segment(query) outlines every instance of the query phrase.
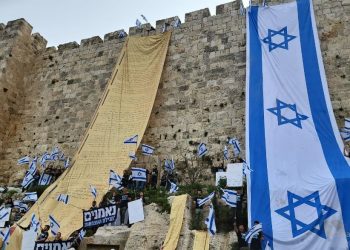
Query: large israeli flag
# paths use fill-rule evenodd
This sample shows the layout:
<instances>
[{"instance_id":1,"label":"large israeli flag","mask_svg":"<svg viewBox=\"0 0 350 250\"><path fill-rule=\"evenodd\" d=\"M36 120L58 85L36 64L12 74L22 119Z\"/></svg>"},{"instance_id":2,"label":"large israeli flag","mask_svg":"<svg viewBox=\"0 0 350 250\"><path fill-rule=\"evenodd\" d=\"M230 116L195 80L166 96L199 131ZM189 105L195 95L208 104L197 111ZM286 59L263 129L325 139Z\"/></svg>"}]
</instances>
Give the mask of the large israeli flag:
<instances>
[{"instance_id":1,"label":"large israeli flag","mask_svg":"<svg viewBox=\"0 0 350 250\"><path fill-rule=\"evenodd\" d=\"M250 224L256 220L262 223L264 237L273 249L348 249L350 237L350 169L349 164L343 155L344 146L340 137L332 109L321 54L311 0L296 0L298 1L281 5L265 7L252 6L247 16L247 74L246 125L247 163L253 170L248 177L249 211Z\"/></svg>"}]
</instances>

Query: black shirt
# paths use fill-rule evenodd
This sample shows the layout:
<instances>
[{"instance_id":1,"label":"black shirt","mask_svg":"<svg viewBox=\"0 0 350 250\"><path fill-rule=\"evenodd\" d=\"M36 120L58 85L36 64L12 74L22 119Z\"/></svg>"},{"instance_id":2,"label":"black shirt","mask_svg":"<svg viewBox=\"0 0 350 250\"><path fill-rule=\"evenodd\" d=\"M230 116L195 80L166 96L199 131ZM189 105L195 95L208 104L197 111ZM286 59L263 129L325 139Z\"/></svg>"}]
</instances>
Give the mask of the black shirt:
<instances>
[{"instance_id":1,"label":"black shirt","mask_svg":"<svg viewBox=\"0 0 350 250\"><path fill-rule=\"evenodd\" d=\"M246 241L245 240L246 233L242 233L239 231L237 232L236 232L238 240L238 243L239 247L247 247L248 245Z\"/></svg>"},{"instance_id":2,"label":"black shirt","mask_svg":"<svg viewBox=\"0 0 350 250\"><path fill-rule=\"evenodd\" d=\"M47 237L48 238L49 233L46 231L41 231L41 232L38 238L37 237L37 241L43 242L46 241Z\"/></svg>"}]
</instances>

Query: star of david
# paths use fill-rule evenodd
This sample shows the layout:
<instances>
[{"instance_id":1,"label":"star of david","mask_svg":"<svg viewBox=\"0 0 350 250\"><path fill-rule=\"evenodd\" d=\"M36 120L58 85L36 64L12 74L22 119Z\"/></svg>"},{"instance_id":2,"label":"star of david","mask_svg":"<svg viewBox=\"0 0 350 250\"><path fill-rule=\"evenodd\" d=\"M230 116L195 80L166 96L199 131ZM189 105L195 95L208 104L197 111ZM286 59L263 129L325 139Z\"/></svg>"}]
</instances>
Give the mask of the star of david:
<instances>
[{"instance_id":1,"label":"star of david","mask_svg":"<svg viewBox=\"0 0 350 250\"><path fill-rule=\"evenodd\" d=\"M326 239L326 235L324 227L324 221L331 216L337 212L337 211L325 205L322 205L320 199L319 192L317 191L305 197L304 198L295 194L291 192L287 191L288 199L288 205L275 211L277 213L287 219L291 221L292 232L293 238L294 238L308 231L310 231L325 239ZM295 213L295 208L304 204L315 208L315 213L317 213L317 218L308 224L297 219Z\"/></svg>"},{"instance_id":2,"label":"star of david","mask_svg":"<svg viewBox=\"0 0 350 250\"><path fill-rule=\"evenodd\" d=\"M297 109L296 104L288 104L278 99L276 99L276 106L277 107L266 109L278 117L278 126L283 125L289 123L301 129L302 129L301 121L304 120L308 119L308 116L298 113ZM295 117L289 118L282 114L283 109L290 109L288 110L293 112L291 113L295 113Z\"/></svg>"},{"instance_id":3,"label":"star of david","mask_svg":"<svg viewBox=\"0 0 350 250\"><path fill-rule=\"evenodd\" d=\"M288 50L288 43L292 40L296 38L296 36L290 35L289 35L287 30L287 26L278 31L268 29L268 36L263 39L262 41L267 44L269 45L269 52L277 48L280 48ZM283 37L283 41L281 42L279 42L279 38L275 36L281 36Z\"/></svg>"}]
</instances>

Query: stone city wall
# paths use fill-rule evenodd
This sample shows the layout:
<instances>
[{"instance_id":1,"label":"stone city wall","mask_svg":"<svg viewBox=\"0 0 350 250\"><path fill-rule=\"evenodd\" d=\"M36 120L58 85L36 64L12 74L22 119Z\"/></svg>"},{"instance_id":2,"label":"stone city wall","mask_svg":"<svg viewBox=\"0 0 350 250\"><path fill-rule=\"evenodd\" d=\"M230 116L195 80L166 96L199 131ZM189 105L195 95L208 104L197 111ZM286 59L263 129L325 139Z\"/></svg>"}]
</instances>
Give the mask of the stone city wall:
<instances>
[{"instance_id":1,"label":"stone city wall","mask_svg":"<svg viewBox=\"0 0 350 250\"><path fill-rule=\"evenodd\" d=\"M46 40L38 34L31 34L32 27L23 18L0 26L0 99L1 103L0 122L0 183L18 183L24 175L25 167L16 165L17 158L27 155L41 154L57 144L69 157L75 154L114 67L124 42L125 38L118 38L119 31L106 34L103 39L96 37L81 40L80 44L72 42L53 47L46 48ZM207 142L213 165L222 163L222 149L228 137L237 136L244 149L245 113L245 73L246 51L245 18L239 14L239 3L232 2L217 6L215 15L211 15L208 9L204 9L187 13L181 27L173 31L160 85L148 127L143 142L157 147L157 154L163 157L172 155L177 160L181 155L194 153L199 142ZM341 127L345 116L350 116L350 36L350 0L315 0L314 3L319 34L331 98L338 123ZM161 32L164 23L171 24L174 18L156 21L155 31L149 24L144 24L140 30L133 26L129 30L129 35L149 35Z\"/></svg>"}]
</instances>

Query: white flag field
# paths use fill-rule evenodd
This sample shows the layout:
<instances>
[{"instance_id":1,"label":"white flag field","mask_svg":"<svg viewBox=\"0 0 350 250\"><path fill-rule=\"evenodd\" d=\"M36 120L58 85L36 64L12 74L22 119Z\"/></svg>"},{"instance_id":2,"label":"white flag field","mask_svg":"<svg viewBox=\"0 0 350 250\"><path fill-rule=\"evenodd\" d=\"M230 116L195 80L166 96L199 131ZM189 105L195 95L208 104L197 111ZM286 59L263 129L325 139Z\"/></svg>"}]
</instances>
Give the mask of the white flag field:
<instances>
[{"instance_id":1,"label":"white flag field","mask_svg":"<svg viewBox=\"0 0 350 250\"><path fill-rule=\"evenodd\" d=\"M265 244L268 240L271 249L349 249L350 221L350 170L349 163L343 154L344 146L339 133L331 105L321 53L312 3L310 0L299 0L291 3L266 7L252 6L247 15L247 40L246 141L247 163L253 170L248 177L249 221L250 227L255 220L262 222Z\"/></svg>"}]
</instances>

